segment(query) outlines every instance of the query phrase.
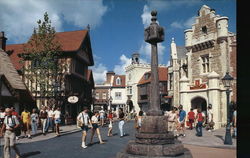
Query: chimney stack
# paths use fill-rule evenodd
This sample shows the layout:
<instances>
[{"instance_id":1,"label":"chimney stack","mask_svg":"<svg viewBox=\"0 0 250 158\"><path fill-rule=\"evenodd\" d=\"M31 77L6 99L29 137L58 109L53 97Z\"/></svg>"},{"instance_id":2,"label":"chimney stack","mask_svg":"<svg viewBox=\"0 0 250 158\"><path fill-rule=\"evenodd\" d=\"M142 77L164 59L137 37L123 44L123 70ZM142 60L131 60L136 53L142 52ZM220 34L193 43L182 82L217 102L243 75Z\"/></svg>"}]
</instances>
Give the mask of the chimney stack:
<instances>
[{"instance_id":1,"label":"chimney stack","mask_svg":"<svg viewBox=\"0 0 250 158\"><path fill-rule=\"evenodd\" d=\"M116 74L112 71L108 71L106 74L106 83L110 83L111 81L111 77L115 75Z\"/></svg>"},{"instance_id":2,"label":"chimney stack","mask_svg":"<svg viewBox=\"0 0 250 158\"><path fill-rule=\"evenodd\" d=\"M6 48L6 42L7 38L4 36L4 32L2 32L4 31L0 32L0 48L4 50L5 52Z\"/></svg>"}]
</instances>

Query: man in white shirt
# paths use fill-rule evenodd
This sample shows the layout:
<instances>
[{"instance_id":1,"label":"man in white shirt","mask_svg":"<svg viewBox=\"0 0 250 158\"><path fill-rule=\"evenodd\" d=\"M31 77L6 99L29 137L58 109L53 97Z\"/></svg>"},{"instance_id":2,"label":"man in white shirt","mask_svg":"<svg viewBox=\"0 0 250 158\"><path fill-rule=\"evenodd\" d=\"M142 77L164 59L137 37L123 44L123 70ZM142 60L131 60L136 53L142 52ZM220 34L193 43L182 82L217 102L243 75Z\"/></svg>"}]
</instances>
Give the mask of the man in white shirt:
<instances>
[{"instance_id":1,"label":"man in white shirt","mask_svg":"<svg viewBox=\"0 0 250 158\"><path fill-rule=\"evenodd\" d=\"M92 126L88 113L88 108L86 107L84 107L82 112L80 113L79 114L77 117L78 126L80 126L82 130L82 148L87 148L86 143L87 132L90 125L91 128Z\"/></svg>"},{"instance_id":2,"label":"man in white shirt","mask_svg":"<svg viewBox=\"0 0 250 158\"><path fill-rule=\"evenodd\" d=\"M15 129L18 128L19 124L20 124L16 116L14 115L12 115L12 110L10 108L6 108L5 113L6 111L6 115L5 117L3 126L1 130L2 131L0 137L2 137L2 133L4 133L4 158L10 158L10 148L12 148L16 153L16 158L21 158L20 153L17 147L16 146L15 142L16 138Z\"/></svg>"}]
</instances>

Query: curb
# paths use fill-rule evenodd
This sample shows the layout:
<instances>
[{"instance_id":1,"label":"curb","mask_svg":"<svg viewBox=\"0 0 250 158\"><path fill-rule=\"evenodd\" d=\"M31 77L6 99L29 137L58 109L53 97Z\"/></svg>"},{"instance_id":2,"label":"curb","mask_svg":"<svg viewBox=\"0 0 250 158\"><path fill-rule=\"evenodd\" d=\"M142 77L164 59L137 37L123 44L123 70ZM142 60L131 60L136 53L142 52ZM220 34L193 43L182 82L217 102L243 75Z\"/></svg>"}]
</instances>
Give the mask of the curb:
<instances>
[{"instance_id":1,"label":"curb","mask_svg":"<svg viewBox=\"0 0 250 158\"><path fill-rule=\"evenodd\" d=\"M208 145L203 145L197 144L187 143L181 143L185 145L186 144L186 145L190 145L204 147L214 148L227 149L235 150L238 148L235 146L229 146L215 145L216 146Z\"/></svg>"}]
</instances>

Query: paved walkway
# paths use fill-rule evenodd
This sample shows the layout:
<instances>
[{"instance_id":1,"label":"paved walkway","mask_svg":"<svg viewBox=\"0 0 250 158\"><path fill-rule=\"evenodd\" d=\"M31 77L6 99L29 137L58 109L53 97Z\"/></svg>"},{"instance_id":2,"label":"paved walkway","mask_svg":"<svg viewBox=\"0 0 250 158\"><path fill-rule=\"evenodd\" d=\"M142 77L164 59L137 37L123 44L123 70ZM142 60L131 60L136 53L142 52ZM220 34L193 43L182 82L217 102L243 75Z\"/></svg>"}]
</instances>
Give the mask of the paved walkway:
<instances>
[{"instance_id":1,"label":"paved walkway","mask_svg":"<svg viewBox=\"0 0 250 158\"><path fill-rule=\"evenodd\" d=\"M32 139L24 138L23 139L21 135L21 137L18 141L17 139L17 144L27 143L31 143L33 142L47 140L52 138L57 137L55 133L54 132L50 132L50 131L49 129L49 133L45 134L47 135L43 135L41 132L41 130L38 130L39 133L32 137ZM75 126L77 125L68 125L66 126L61 126L60 129L61 136L73 133L78 132L81 130Z\"/></svg>"},{"instance_id":2,"label":"paved walkway","mask_svg":"<svg viewBox=\"0 0 250 158\"><path fill-rule=\"evenodd\" d=\"M203 135L202 137L198 137L194 134L196 134L196 130L195 129L191 130L187 129L185 133L187 135L184 137L178 137L179 140L181 140L183 144L187 144L194 145L210 147L219 148L223 148L236 149L237 140L233 138L232 137L233 144L231 145L224 145L225 132L225 128L221 128L212 132L210 132L206 131L203 127Z\"/></svg>"},{"instance_id":3,"label":"paved walkway","mask_svg":"<svg viewBox=\"0 0 250 158\"><path fill-rule=\"evenodd\" d=\"M236 158L236 149L232 150L233 149L222 149L218 148L204 147L193 145L184 144L184 147L190 150L192 154L193 158Z\"/></svg>"}]
</instances>

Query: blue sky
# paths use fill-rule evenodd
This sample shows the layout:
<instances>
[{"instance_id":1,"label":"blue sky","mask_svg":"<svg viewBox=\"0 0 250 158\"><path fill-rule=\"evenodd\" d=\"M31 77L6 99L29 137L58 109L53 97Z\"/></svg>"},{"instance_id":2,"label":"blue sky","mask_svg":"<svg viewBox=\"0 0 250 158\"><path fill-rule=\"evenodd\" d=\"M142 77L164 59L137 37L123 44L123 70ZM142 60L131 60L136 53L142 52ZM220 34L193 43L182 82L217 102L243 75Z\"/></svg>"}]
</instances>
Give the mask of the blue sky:
<instances>
[{"instance_id":1,"label":"blue sky","mask_svg":"<svg viewBox=\"0 0 250 158\"><path fill-rule=\"evenodd\" d=\"M167 64L169 59L169 54L171 39L173 36L177 45L184 46L184 30L191 27L191 25L194 21L197 12L203 4L215 9L216 14L229 17L229 31L236 33L236 0L153 0L149 1L145 0L74 0L70 1L62 0L58 1L54 0L25 0L21 1L15 0L10 1L6 0L0 0L0 31L5 31L8 38L7 44L18 43L25 43L32 32L32 28L36 25L36 21L42 18L45 11L47 11L57 31L68 31L84 29L90 23L90 33L92 46L95 62L93 69L96 82L102 82L105 78L105 73L110 70L120 74L124 74L124 67L130 63L131 54L138 51L141 55L142 62L150 62L150 47L143 40L143 35L144 27L148 26L150 18L150 11L155 8L158 12L158 20L161 26L165 27L165 41L159 45L159 59L161 64Z\"/></svg>"}]
</instances>

